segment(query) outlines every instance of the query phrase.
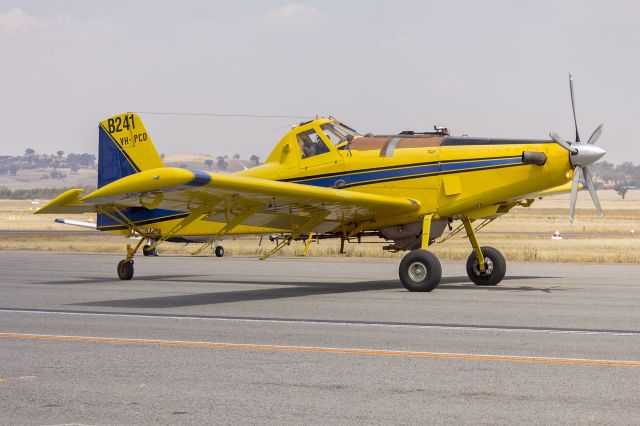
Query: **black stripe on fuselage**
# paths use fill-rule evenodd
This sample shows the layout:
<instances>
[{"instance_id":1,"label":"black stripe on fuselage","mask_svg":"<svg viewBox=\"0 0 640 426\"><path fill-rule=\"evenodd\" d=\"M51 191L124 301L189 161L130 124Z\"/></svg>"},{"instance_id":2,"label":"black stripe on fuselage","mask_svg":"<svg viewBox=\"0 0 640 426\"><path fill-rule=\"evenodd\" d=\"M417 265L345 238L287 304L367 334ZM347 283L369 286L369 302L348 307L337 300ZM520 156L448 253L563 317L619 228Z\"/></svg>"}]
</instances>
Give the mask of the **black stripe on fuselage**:
<instances>
[{"instance_id":1,"label":"black stripe on fuselage","mask_svg":"<svg viewBox=\"0 0 640 426\"><path fill-rule=\"evenodd\" d=\"M430 173L411 175L389 178L383 178L375 180L344 185L342 188L348 188L358 186L375 184L383 182L388 182L397 181L420 178L430 176L439 176L466 172L470 172L494 169L513 167L522 166L526 164L520 163L518 164L511 164L494 166L490 166L466 169L462 170L456 170L440 172Z\"/></svg>"}]
</instances>

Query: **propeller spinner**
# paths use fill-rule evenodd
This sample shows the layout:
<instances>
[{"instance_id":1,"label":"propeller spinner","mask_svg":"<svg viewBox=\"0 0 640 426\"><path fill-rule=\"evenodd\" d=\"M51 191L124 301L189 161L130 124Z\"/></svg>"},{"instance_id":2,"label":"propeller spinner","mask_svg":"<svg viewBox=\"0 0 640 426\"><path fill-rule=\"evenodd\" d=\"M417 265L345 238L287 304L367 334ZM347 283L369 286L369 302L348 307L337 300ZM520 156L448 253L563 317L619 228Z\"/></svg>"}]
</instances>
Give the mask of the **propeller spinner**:
<instances>
[{"instance_id":1,"label":"propeller spinner","mask_svg":"<svg viewBox=\"0 0 640 426\"><path fill-rule=\"evenodd\" d=\"M569 142L560 137L557 133L551 132L550 137L557 143L570 152L570 162L574 169L570 203L569 218L570 222L573 223L578 190L580 182L581 175L583 175L588 189L595 206L602 219L604 216L594 185L592 176L587 166L594 163L606 154L606 151L594 145L603 132L603 125L598 126L586 143L580 141L575 110L575 104L573 84L573 80L570 73L569 80L572 108L575 128L576 130L576 138L575 142Z\"/></svg>"}]
</instances>

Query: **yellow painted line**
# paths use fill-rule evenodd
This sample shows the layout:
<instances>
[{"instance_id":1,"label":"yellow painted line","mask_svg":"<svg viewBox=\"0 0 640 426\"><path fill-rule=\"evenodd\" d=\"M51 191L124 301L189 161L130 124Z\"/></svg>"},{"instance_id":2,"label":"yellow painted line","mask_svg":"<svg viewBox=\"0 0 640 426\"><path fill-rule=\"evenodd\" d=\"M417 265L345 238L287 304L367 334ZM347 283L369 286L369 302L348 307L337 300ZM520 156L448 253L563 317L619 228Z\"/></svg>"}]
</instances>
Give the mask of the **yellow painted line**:
<instances>
[{"instance_id":1,"label":"yellow painted line","mask_svg":"<svg viewBox=\"0 0 640 426\"><path fill-rule=\"evenodd\" d=\"M49 335L9 333L0 333L0 339L16 339L50 341L60 341L146 345L152 345L182 347L191 347L221 349L238 349L264 351L319 353L357 355L441 359L516 362L527 363L563 364L570 365L586 365L624 367L640 367L640 361L606 360L538 357L478 354L443 353L402 351L367 349L318 347L247 344L212 342L178 341L139 339L79 336Z\"/></svg>"}]
</instances>

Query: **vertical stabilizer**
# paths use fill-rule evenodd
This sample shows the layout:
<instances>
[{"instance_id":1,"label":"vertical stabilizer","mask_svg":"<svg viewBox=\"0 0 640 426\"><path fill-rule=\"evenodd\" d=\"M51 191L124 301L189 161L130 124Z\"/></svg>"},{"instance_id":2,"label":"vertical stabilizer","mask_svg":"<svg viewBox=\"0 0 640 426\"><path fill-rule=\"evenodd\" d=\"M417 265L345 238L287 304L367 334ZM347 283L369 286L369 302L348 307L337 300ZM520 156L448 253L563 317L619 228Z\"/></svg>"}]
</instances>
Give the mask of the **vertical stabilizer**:
<instances>
[{"instance_id":1,"label":"vertical stabilizer","mask_svg":"<svg viewBox=\"0 0 640 426\"><path fill-rule=\"evenodd\" d=\"M145 170L164 167L163 163L153 144L151 139L139 116L133 113L117 115L100 122L99 127L98 174L98 188L102 187L123 177Z\"/></svg>"}]
</instances>

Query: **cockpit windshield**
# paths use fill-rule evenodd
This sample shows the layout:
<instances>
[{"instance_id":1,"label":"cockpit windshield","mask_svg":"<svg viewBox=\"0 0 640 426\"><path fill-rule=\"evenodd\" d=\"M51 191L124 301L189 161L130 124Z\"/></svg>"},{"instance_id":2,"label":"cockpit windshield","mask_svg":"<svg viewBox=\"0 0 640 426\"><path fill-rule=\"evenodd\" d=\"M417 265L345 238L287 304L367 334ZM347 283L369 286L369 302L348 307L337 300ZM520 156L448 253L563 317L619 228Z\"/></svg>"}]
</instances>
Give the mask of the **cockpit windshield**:
<instances>
[{"instance_id":1,"label":"cockpit windshield","mask_svg":"<svg viewBox=\"0 0 640 426\"><path fill-rule=\"evenodd\" d=\"M337 122L333 122L331 123L326 123L320 126L333 145L339 145L344 142L348 140L352 140L355 136L360 136L356 131L341 123Z\"/></svg>"}]
</instances>

